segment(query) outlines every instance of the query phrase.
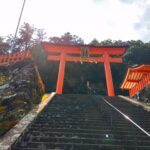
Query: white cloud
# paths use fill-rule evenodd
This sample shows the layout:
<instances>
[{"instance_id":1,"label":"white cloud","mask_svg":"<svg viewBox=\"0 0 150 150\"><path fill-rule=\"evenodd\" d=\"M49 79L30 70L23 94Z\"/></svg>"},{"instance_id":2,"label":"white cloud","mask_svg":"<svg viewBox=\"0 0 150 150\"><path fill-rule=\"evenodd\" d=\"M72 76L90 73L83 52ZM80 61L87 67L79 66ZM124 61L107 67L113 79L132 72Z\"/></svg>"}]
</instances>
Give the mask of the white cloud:
<instances>
[{"instance_id":1,"label":"white cloud","mask_svg":"<svg viewBox=\"0 0 150 150\"><path fill-rule=\"evenodd\" d=\"M147 1L145 4L145 6L143 10L141 15L139 16L139 20L138 20L136 24L135 22L135 28L138 32L139 33L139 37L143 40L148 42L149 40L150 42L150 19L149 21L150 15L150 1Z\"/></svg>"},{"instance_id":2,"label":"white cloud","mask_svg":"<svg viewBox=\"0 0 150 150\"><path fill-rule=\"evenodd\" d=\"M45 29L49 36L59 36L63 34L68 31L81 37L88 43L94 38L96 38L99 40L104 40L110 38L114 40L126 40L142 38L139 33L134 26L139 20L139 18L144 10L145 7L140 3L128 3L128 5L122 0L25 0L27 1L24 12L22 18L21 25L24 21L34 25L39 28L45 28ZM12 0L14 1L6 0L0 0L0 17L2 21L0 31L0 35L7 35L15 32L15 30L23 0ZM140 7L142 11L138 11ZM142 0L140 1L146 1Z\"/></svg>"}]
</instances>

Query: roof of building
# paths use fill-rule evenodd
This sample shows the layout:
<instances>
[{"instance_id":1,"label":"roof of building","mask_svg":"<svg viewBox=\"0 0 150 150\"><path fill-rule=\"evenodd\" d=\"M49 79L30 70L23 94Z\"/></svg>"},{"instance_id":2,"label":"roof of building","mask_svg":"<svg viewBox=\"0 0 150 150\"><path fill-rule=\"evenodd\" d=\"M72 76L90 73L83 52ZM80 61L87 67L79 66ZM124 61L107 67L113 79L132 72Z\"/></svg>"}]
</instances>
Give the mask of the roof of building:
<instances>
[{"instance_id":1,"label":"roof of building","mask_svg":"<svg viewBox=\"0 0 150 150\"><path fill-rule=\"evenodd\" d=\"M149 73L150 73L150 65L141 65L137 67L128 68L128 70L125 78L121 86L121 89L125 89L129 90L133 88L137 83L143 79L143 77Z\"/></svg>"}]
</instances>

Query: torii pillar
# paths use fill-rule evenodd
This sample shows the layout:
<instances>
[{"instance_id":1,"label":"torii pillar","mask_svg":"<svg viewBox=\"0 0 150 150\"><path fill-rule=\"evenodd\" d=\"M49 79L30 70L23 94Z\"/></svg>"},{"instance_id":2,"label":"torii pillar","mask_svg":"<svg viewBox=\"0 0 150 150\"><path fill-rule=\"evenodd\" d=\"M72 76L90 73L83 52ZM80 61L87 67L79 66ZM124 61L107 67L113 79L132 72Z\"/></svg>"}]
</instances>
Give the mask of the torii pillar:
<instances>
[{"instance_id":1,"label":"torii pillar","mask_svg":"<svg viewBox=\"0 0 150 150\"><path fill-rule=\"evenodd\" d=\"M59 69L57 81L56 93L58 94L62 94L62 92L64 81L65 66L66 62L65 61L65 56L66 56L65 52L62 52L61 55L61 57L59 65Z\"/></svg>"},{"instance_id":2,"label":"torii pillar","mask_svg":"<svg viewBox=\"0 0 150 150\"><path fill-rule=\"evenodd\" d=\"M110 64L109 60L109 56L108 53L105 52L103 56L104 58L104 66L106 79L107 91L109 96L115 96L114 88L112 76Z\"/></svg>"}]
</instances>

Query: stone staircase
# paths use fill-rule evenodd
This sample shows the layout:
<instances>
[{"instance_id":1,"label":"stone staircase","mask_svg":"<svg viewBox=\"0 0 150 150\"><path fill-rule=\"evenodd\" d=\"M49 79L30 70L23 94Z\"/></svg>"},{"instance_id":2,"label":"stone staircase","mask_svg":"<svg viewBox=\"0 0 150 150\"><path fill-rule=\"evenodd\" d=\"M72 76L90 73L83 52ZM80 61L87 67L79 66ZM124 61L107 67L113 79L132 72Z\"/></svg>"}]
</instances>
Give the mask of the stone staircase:
<instances>
[{"instance_id":1,"label":"stone staircase","mask_svg":"<svg viewBox=\"0 0 150 150\"><path fill-rule=\"evenodd\" d=\"M150 132L150 113L144 110L140 107L136 107L136 106L118 97L106 97L87 95L73 95L56 95L53 99L39 115L26 131L14 145L13 144L12 150L150 150L150 138L126 119L119 113L107 104L104 99L115 106L121 111L127 115L147 131Z\"/></svg>"}]
</instances>

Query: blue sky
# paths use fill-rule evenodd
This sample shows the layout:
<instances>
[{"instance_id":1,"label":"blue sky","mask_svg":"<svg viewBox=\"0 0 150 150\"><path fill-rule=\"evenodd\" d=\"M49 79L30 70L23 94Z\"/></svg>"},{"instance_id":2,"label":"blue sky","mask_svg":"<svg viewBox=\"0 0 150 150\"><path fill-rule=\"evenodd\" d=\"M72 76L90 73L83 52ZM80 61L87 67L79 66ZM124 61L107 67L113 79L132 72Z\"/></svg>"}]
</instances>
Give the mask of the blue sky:
<instances>
[{"instance_id":1,"label":"blue sky","mask_svg":"<svg viewBox=\"0 0 150 150\"><path fill-rule=\"evenodd\" d=\"M150 0L25 0L27 1L22 18L21 23L27 22L34 26L38 28L44 28L47 33L47 37L56 36L60 36L66 32L69 32L77 35L84 39L87 44L94 38L98 39L99 41L107 39L118 40L135 40L140 39L146 42L150 40ZM0 0L0 16L1 20L0 29L0 36L6 36L9 34L14 34L18 19L23 0Z\"/></svg>"}]
</instances>

